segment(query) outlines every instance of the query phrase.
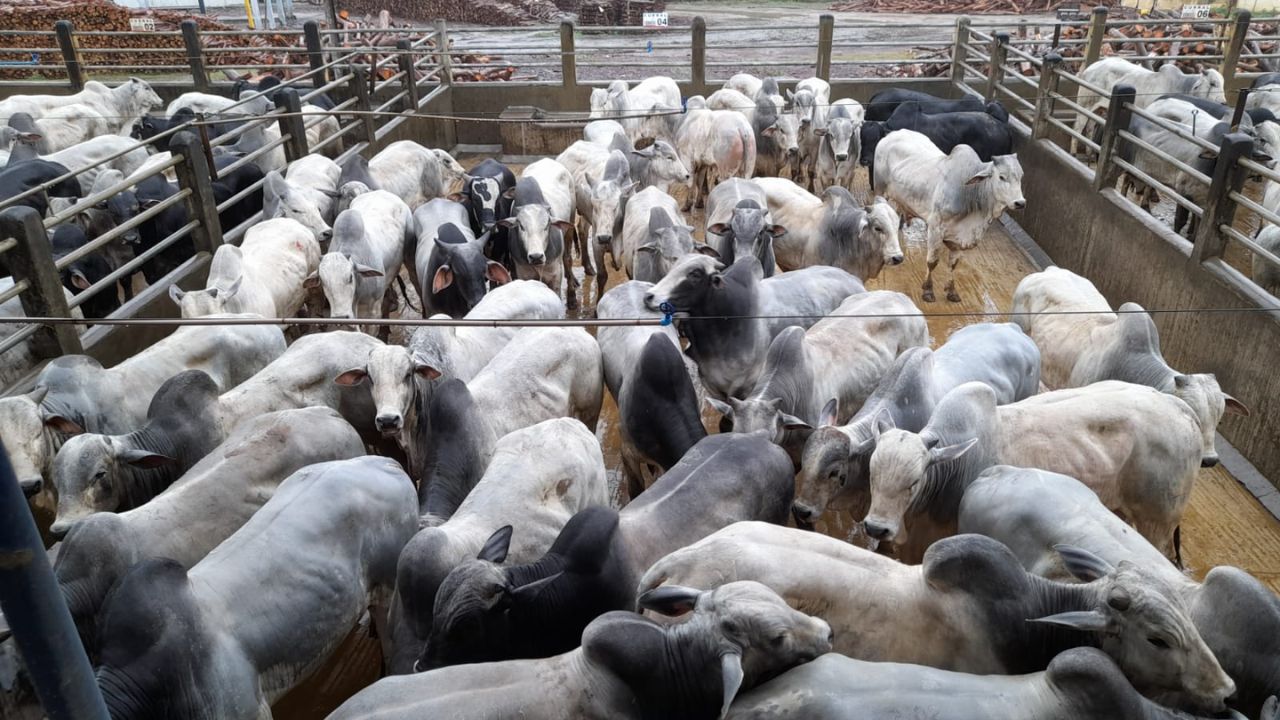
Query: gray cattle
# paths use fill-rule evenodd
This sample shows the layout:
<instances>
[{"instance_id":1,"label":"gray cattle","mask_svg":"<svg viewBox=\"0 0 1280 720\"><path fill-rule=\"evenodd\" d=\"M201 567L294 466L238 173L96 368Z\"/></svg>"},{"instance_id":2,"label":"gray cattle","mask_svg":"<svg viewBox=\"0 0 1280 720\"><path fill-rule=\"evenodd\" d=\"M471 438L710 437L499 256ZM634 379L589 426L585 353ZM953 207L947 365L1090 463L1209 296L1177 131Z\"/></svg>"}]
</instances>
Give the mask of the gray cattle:
<instances>
[{"instance_id":1,"label":"gray cattle","mask_svg":"<svg viewBox=\"0 0 1280 720\"><path fill-rule=\"evenodd\" d=\"M1196 707L1219 712L1235 688L1193 626L1186 606L1170 585L1155 574L1127 562L1095 576L1091 569L1098 559L1080 548L1059 549L1068 567L1093 577L1085 584L1056 583L1026 572L1006 546L981 535L960 535L934 543L919 566L905 565L837 539L764 523L739 523L655 562L640 583L640 593L665 584L713 586L750 579L771 588L798 610L822 616L835 631L834 651L856 659L908 663L978 674L1023 674L1045 669L1060 652L1079 647L1100 647L1143 694L1153 697L1169 691L1183 691Z\"/></svg>"},{"instance_id":2,"label":"gray cattle","mask_svg":"<svg viewBox=\"0 0 1280 720\"><path fill-rule=\"evenodd\" d=\"M1092 568L1093 575L1111 573L1111 566L1129 562L1157 575L1177 591L1187 606L1191 620L1218 661L1236 684L1238 693L1228 704L1255 718L1264 702L1280 688L1280 601L1264 584L1243 570L1232 566L1215 566L1199 583L1176 568L1154 547L1103 505L1095 493L1074 478L1038 470L996 465L983 472L966 493L960 507L960 530L989 536L1007 545L1029 572L1053 579L1071 579L1052 548L1067 543L1095 554L1100 561Z\"/></svg>"},{"instance_id":3,"label":"gray cattle","mask_svg":"<svg viewBox=\"0 0 1280 720\"><path fill-rule=\"evenodd\" d=\"M269 413L248 421L156 498L142 506L122 513L97 512L75 523L61 545L54 564L54 572L86 649L96 650L96 616L108 592L131 567L149 558L169 558L189 569L245 523L274 494L278 485L293 472L313 463L363 456L364 447L355 431L332 409L314 407Z\"/></svg>"},{"instance_id":4,"label":"gray cattle","mask_svg":"<svg viewBox=\"0 0 1280 720\"><path fill-rule=\"evenodd\" d=\"M391 143L369 160L367 168L375 183L369 186L389 191L401 198L409 208L415 208L434 198L445 196L454 182L462 179L466 171L447 152L437 149L429 149L413 141L404 140Z\"/></svg>"},{"instance_id":5,"label":"gray cattle","mask_svg":"<svg viewBox=\"0 0 1280 720\"><path fill-rule=\"evenodd\" d=\"M309 155L290 164L283 177L276 171L267 173L263 187L263 219L284 218L294 219L312 231L318 242L327 239L336 213L336 202L343 170L331 160L319 155Z\"/></svg>"},{"instance_id":6,"label":"gray cattle","mask_svg":"<svg viewBox=\"0 0 1280 720\"><path fill-rule=\"evenodd\" d=\"M318 269L304 281L304 287L321 286L329 305L330 317L339 319L383 318L395 308L395 289L391 281L399 276L409 238L413 237L413 219L409 209L399 197L387 191L375 190L360 195L352 200L349 207L338 214L333 227L333 237L327 253L320 258ZM371 334L381 333L385 339L391 328L365 325L362 330Z\"/></svg>"},{"instance_id":7,"label":"gray cattle","mask_svg":"<svg viewBox=\"0 0 1280 720\"><path fill-rule=\"evenodd\" d=\"M687 184L691 179L690 169L686 167L672 143L665 140L657 140L647 147L640 149L634 149L624 135L615 136L610 146L613 149L622 150L627 157L630 168L630 176L637 188L655 187L664 192L668 192L673 184Z\"/></svg>"},{"instance_id":8,"label":"gray cattle","mask_svg":"<svg viewBox=\"0 0 1280 720\"><path fill-rule=\"evenodd\" d=\"M627 203L619 235L614 238L612 246L613 259L626 270L629 279L652 283L660 281L681 257L692 252L711 252L706 246L695 242L691 234L693 228L687 225L675 199L659 189L650 187L635 194ZM607 270L601 261L597 281L599 294L603 294L607 278Z\"/></svg>"},{"instance_id":9,"label":"gray cattle","mask_svg":"<svg viewBox=\"0 0 1280 720\"><path fill-rule=\"evenodd\" d=\"M767 176L778 176L784 168L797 159L799 152L799 119L793 114L780 111L771 99L764 97L756 97L752 125L755 136L757 151L755 169L756 175Z\"/></svg>"},{"instance_id":10,"label":"gray cattle","mask_svg":"<svg viewBox=\"0 0 1280 720\"><path fill-rule=\"evenodd\" d=\"M729 110L708 110L707 101L699 95L688 100L685 118L677 134L676 147L683 163L691 173L683 209L688 212L695 204L702 208L708 191L719 183L732 177L748 178L754 175L757 150L753 130L748 119L740 113Z\"/></svg>"},{"instance_id":11,"label":"gray cattle","mask_svg":"<svg viewBox=\"0 0 1280 720\"><path fill-rule=\"evenodd\" d=\"M938 149L926 135L909 130L897 130L888 134L876 147L873 191L887 198L905 222L919 217L926 222L927 272L922 289L925 302L933 302L933 270L939 262L942 249L947 249L949 277L945 288L948 301L960 302L955 286L954 272L965 251L973 248L991 223L1007 209L1021 209L1026 205L1021 188L1023 170L1016 155L997 155L989 162L982 162L975 151L967 145L957 145L948 156Z\"/></svg>"},{"instance_id":12,"label":"gray cattle","mask_svg":"<svg viewBox=\"0 0 1280 720\"><path fill-rule=\"evenodd\" d=\"M718 412L731 421L734 432L747 433L762 431L776 443L786 448L798 464L805 441L825 413L834 414L836 407L861 407L897 358L907 348L928 346L928 329L924 317L906 295L890 291L874 291L849 297L829 316L805 330L795 326L784 329L770 345L760 379L745 399L708 400Z\"/></svg>"},{"instance_id":13,"label":"gray cattle","mask_svg":"<svg viewBox=\"0 0 1280 720\"><path fill-rule=\"evenodd\" d=\"M1149 70L1124 58L1116 56L1100 59L1081 71L1081 77L1087 82L1109 93L1118 85L1129 85L1136 90L1134 105L1143 109L1165 94L1182 94L1205 99L1218 103L1226 103L1223 75L1217 70L1209 68L1197 73L1183 73L1175 63L1166 63L1157 71ZM1081 86L1076 101L1090 111L1106 110L1106 99L1092 90ZM1089 121L1087 116L1079 115L1075 123L1077 132L1083 134ZM1075 154L1077 142L1073 137L1071 152Z\"/></svg>"},{"instance_id":14,"label":"gray cattle","mask_svg":"<svg viewBox=\"0 0 1280 720\"><path fill-rule=\"evenodd\" d=\"M415 280L425 315L444 314L457 318L467 315L483 298L490 282L502 285L511 280L508 270L500 263L488 259L483 252L490 236L488 232L476 238L468 221L466 207L452 200L437 198L419 207L413 214L413 224L416 229L416 248L414 252Z\"/></svg>"},{"instance_id":15,"label":"gray cattle","mask_svg":"<svg viewBox=\"0 0 1280 720\"><path fill-rule=\"evenodd\" d=\"M778 178L762 178L754 181L765 193L772 218L788 232L775 240L774 247L779 267L788 271L819 264L838 267L865 281L877 277L884 266L896 266L904 261L899 239L900 218L890 204L878 197L867 207L855 202L845 187L828 187L820 198L804 190L791 181Z\"/></svg>"},{"instance_id":16,"label":"gray cattle","mask_svg":"<svg viewBox=\"0 0 1280 720\"><path fill-rule=\"evenodd\" d=\"M281 329L270 326L193 326L183 327L108 370L90 356L66 356L52 360L36 378L34 392L0 399L0 436L19 480L30 494L39 491L43 480L51 481L53 458L66 436L87 432L112 435L127 433L143 425L154 393L169 378L187 369L199 369L210 375L221 389L230 389L253 375L285 351L285 341Z\"/></svg>"},{"instance_id":17,"label":"gray cattle","mask_svg":"<svg viewBox=\"0 0 1280 720\"><path fill-rule=\"evenodd\" d=\"M152 559L135 566L119 583L102 610L100 663L95 674L112 718L230 719L270 717L270 705L319 667L342 642L366 608L371 591L391 587L397 556L416 528L412 483L394 461L375 456L310 465L283 481L273 496L248 522L188 571L175 560Z\"/></svg>"},{"instance_id":18,"label":"gray cattle","mask_svg":"<svg viewBox=\"0 0 1280 720\"><path fill-rule=\"evenodd\" d=\"M588 508L569 521L547 555L525 566L507 568L517 585L502 590L508 611L502 618L482 611L484 597L493 602L491 578L504 574L499 564L511 535L509 527L497 531L478 559L456 567L438 592L432 634L422 658L425 668L460 662L548 656L577 646L584 627L597 615L608 610L634 608L639 577L657 558L740 520L784 522L794 485L786 457L760 436L720 435L703 439L643 495L616 513L599 507ZM663 338L651 341L666 346Z\"/></svg>"},{"instance_id":19,"label":"gray cattle","mask_svg":"<svg viewBox=\"0 0 1280 720\"><path fill-rule=\"evenodd\" d=\"M753 388L763 368L765 356L772 339L786 327L796 325L807 328L837 307L846 297L866 291L858 279L839 269L827 267L808 268L765 279L755 257L743 257L727 268L721 263L705 255L688 255L644 297L646 307L659 311L664 303L675 307L675 311L697 319L680 319L679 330L689 341L686 353L697 362L704 386L715 398L743 397Z\"/></svg>"},{"instance_id":20,"label":"gray cattle","mask_svg":"<svg viewBox=\"0 0 1280 720\"><path fill-rule=\"evenodd\" d=\"M1174 534L1189 499L1199 464L1199 425L1190 409L1180 400L1143 386L1109 380L1078 389L1053 391L997 408L994 391L983 383L965 383L940 400L927 425L918 433L896 430L888 410L877 415L873 429L876 446L870 461L871 505L863 526L872 538L893 542L902 558L918 558L932 541L955 533L959 503L965 490L983 469L997 463L1044 469L1076 477L1093 489L1108 507L1121 514L1158 547L1177 549Z\"/></svg>"},{"instance_id":21,"label":"gray cattle","mask_svg":"<svg viewBox=\"0 0 1280 720\"><path fill-rule=\"evenodd\" d=\"M683 622L663 625L633 613L613 612L599 617L584 630L581 648L551 658L463 665L407 677L385 678L349 700L331 716L332 720L359 718L390 720L443 716L460 720L520 716L530 720L576 718L591 720L637 720L644 718L713 717L723 713L738 692L799 663L812 659L830 650L830 628L822 621L789 609L777 595L755 583L735 583L706 593L679 587L666 589L640 599L640 607L672 616L692 611Z\"/></svg>"},{"instance_id":22,"label":"gray cattle","mask_svg":"<svg viewBox=\"0 0 1280 720\"><path fill-rule=\"evenodd\" d=\"M897 427L923 429L939 400L951 390L965 382L981 381L993 388L1001 405L1033 396L1039 390L1040 354L1035 344L1014 324L980 323L957 329L938 350L910 349L901 354L862 407L843 425L839 424L850 408L831 408L832 412L824 413L804 449L794 512L798 522L813 523L825 510L852 510L855 518L863 516L869 499L869 461L875 446L873 423L881 411L887 411Z\"/></svg>"},{"instance_id":23,"label":"gray cattle","mask_svg":"<svg viewBox=\"0 0 1280 720\"><path fill-rule=\"evenodd\" d=\"M635 184L630 178L629 166L625 154L613 149L608 155L605 163L597 169L588 167L576 179L576 207L581 220L577 232L579 238L589 240L594 267L584 259L584 267L592 267L597 273L597 293L603 292L607 278L607 270L604 265L604 251L614 252L612 246L616 239L621 236L628 202L634 191ZM612 261L616 270L619 266L621 259L615 256Z\"/></svg>"},{"instance_id":24,"label":"gray cattle","mask_svg":"<svg viewBox=\"0 0 1280 720\"><path fill-rule=\"evenodd\" d=\"M514 530L510 556L513 562L528 562L545 553L571 515L591 505L606 505L606 475L599 444L587 427L572 419L558 417L499 437L484 475L446 522L434 517L424 519L428 526L417 533L405 548L398 564L395 597L392 602L390 672L409 673L430 632L434 600L441 582L456 565L475 555L497 528L510 524Z\"/></svg>"},{"instance_id":25,"label":"gray cattle","mask_svg":"<svg viewBox=\"0 0 1280 720\"><path fill-rule=\"evenodd\" d=\"M574 230L575 186L570 172L556 160L542 159L526 167L518 181L513 193L512 216L498 221L508 231L510 253L519 279L538 279L559 295L562 281L567 281L566 302L569 308L576 307L578 281L572 270L570 253L565 241L565 234Z\"/></svg>"},{"instance_id":26,"label":"gray cattle","mask_svg":"<svg viewBox=\"0 0 1280 720\"><path fill-rule=\"evenodd\" d=\"M597 339L601 349L605 382L619 409L623 470L631 497L635 496L656 477L670 468L706 433L701 420L696 366L680 352L679 338L673 326L602 326L597 329ZM600 298L596 308L597 317L604 319L619 318L660 317L660 313L647 309L643 299L653 285L644 282L630 281L614 288Z\"/></svg>"},{"instance_id":27,"label":"gray cattle","mask_svg":"<svg viewBox=\"0 0 1280 720\"><path fill-rule=\"evenodd\" d=\"M408 344L410 354L418 361L447 378L457 378L468 383L515 335L519 328L512 326L484 327L460 326L423 326L415 330ZM559 297L538 281L516 280L489 291L464 318L468 320L493 319L558 319L564 317L564 306Z\"/></svg>"},{"instance_id":28,"label":"gray cattle","mask_svg":"<svg viewBox=\"0 0 1280 720\"><path fill-rule=\"evenodd\" d=\"M852 190L854 176L861 153L861 132L865 111L855 100L841 99L832 105L826 119L826 127L813 130L819 139L814 164L814 181L811 185L813 192L821 192L828 187L837 186Z\"/></svg>"},{"instance_id":29,"label":"gray cattle","mask_svg":"<svg viewBox=\"0 0 1280 720\"><path fill-rule=\"evenodd\" d=\"M53 480L58 496L57 516L49 530L56 537L62 537L76 521L98 511L128 510L141 506L163 490L222 442L224 435L218 421L218 385L206 374L198 370L187 370L166 381L151 400L146 424L131 433L119 435L84 433L71 438L59 449L53 463Z\"/></svg>"},{"instance_id":30,"label":"gray cattle","mask_svg":"<svg viewBox=\"0 0 1280 720\"><path fill-rule=\"evenodd\" d=\"M1094 648L1069 649L1052 660L1044 672L1012 677L966 674L907 664L861 661L832 653L792 670L738 698L726 716L726 720L854 720L860 718L928 718L932 720L1134 720L1205 720L1222 715L1195 716L1167 708L1139 695L1110 658ZM1275 720L1280 716L1274 705L1261 720Z\"/></svg>"},{"instance_id":31,"label":"gray cattle","mask_svg":"<svg viewBox=\"0 0 1280 720\"><path fill-rule=\"evenodd\" d=\"M1220 460L1215 445L1216 429L1225 412L1248 416L1250 411L1244 404L1222 391L1213 373L1181 374L1166 363L1160 347L1159 332L1152 318L1136 302L1121 305L1119 314L1112 311L1108 301L1089 280L1070 271L1052 266L1043 271L1025 276L1014 291L1012 312L1016 321L1041 348L1042 378L1050 388L1079 387L1103 380L1119 380L1148 386L1182 399L1194 412L1201 426L1201 466L1212 467Z\"/></svg>"},{"instance_id":32,"label":"gray cattle","mask_svg":"<svg viewBox=\"0 0 1280 720\"><path fill-rule=\"evenodd\" d=\"M1253 281L1264 289L1273 294L1280 294L1280 267L1272 263L1260 254L1254 253L1252 259L1250 276ZM1256 238L1257 243L1274 255L1280 256L1280 227L1268 224L1260 230Z\"/></svg>"},{"instance_id":33,"label":"gray cattle","mask_svg":"<svg viewBox=\"0 0 1280 720\"><path fill-rule=\"evenodd\" d=\"M713 188L707 199L705 232L707 237L716 236L714 246L722 262L730 266L740 257L753 256L760 262L765 277L771 277L777 272L774 243L788 232L785 226L774 223L770 214L767 195L755 181L731 177Z\"/></svg>"}]
</instances>

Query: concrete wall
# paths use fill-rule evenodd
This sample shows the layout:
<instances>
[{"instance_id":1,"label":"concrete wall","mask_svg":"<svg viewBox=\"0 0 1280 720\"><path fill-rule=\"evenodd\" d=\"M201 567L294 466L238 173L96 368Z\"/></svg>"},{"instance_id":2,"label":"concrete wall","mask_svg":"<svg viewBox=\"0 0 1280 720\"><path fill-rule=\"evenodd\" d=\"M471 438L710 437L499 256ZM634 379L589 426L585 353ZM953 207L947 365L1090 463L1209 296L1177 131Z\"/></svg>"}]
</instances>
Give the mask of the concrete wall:
<instances>
[{"instance_id":1,"label":"concrete wall","mask_svg":"<svg viewBox=\"0 0 1280 720\"><path fill-rule=\"evenodd\" d=\"M1226 414L1218 430L1274 484L1280 479L1280 373L1276 373L1276 354L1280 344L1280 303L1264 293L1249 294L1240 273L1216 259L1200 264L1190 260L1192 244L1110 188L1098 194L1092 188L1092 172L1049 141L1031 142L1023 131L1018 153L1026 173L1022 184L1028 208L1011 214L1056 264L1089 278L1115 307L1131 300L1149 309L1270 308L1275 312L1154 314L1165 356L1171 365L1186 372L1213 372L1224 389L1252 409L1249 418Z\"/></svg>"}]
</instances>

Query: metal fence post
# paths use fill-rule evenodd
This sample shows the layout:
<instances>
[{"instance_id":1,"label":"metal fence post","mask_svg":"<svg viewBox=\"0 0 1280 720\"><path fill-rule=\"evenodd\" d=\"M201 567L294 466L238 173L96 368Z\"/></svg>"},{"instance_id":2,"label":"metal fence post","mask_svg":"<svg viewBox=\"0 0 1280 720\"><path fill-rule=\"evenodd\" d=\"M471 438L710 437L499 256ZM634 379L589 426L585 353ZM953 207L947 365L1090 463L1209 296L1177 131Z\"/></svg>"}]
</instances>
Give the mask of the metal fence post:
<instances>
[{"instance_id":1,"label":"metal fence post","mask_svg":"<svg viewBox=\"0 0 1280 720\"><path fill-rule=\"evenodd\" d=\"M1051 125L1049 120L1053 115L1056 106L1056 102L1053 96L1058 90L1061 77L1057 72L1063 60L1062 56L1055 52L1051 52L1042 58L1041 73L1037 93L1036 110L1032 130L1032 139L1040 139L1048 137Z\"/></svg>"},{"instance_id":2,"label":"metal fence post","mask_svg":"<svg viewBox=\"0 0 1280 720\"><path fill-rule=\"evenodd\" d=\"M396 46L399 52L397 58L399 69L405 75L402 79L405 95L403 102L403 109L414 113L418 109L419 99L414 61L412 51L412 41L405 39L397 41Z\"/></svg>"},{"instance_id":3,"label":"metal fence post","mask_svg":"<svg viewBox=\"0 0 1280 720\"><path fill-rule=\"evenodd\" d=\"M358 117L361 128L360 135L362 140L371 145L376 141L376 131L372 116L368 113L372 110L368 81L368 70L360 66L350 65L349 70L351 81L355 87L355 93L357 100L355 109L362 112Z\"/></svg>"},{"instance_id":4,"label":"metal fence post","mask_svg":"<svg viewBox=\"0 0 1280 720\"><path fill-rule=\"evenodd\" d=\"M210 168L201 142L195 134L188 131L180 131L173 136L170 143L171 151L176 155L182 155L182 160L174 168L180 188L191 191L184 201L189 217L199 222L190 232L195 251L213 253L224 241L216 201L212 188Z\"/></svg>"},{"instance_id":5,"label":"metal fence post","mask_svg":"<svg viewBox=\"0 0 1280 720\"><path fill-rule=\"evenodd\" d=\"M79 58L73 35L73 25L71 21L65 20L60 20L55 23L55 30L59 46L62 54L70 85L76 91L82 90L84 86L83 70Z\"/></svg>"},{"instance_id":6,"label":"metal fence post","mask_svg":"<svg viewBox=\"0 0 1280 720\"><path fill-rule=\"evenodd\" d=\"M307 51L311 71L321 70L311 81L318 87L331 81L331 74L328 68L320 70L326 63L323 51L323 46L318 23L314 21L307 21L304 25L304 44Z\"/></svg>"},{"instance_id":7,"label":"metal fence post","mask_svg":"<svg viewBox=\"0 0 1280 720\"><path fill-rule=\"evenodd\" d=\"M971 20L966 16L957 19L953 50L951 73L951 82L956 85L963 85L966 79L965 66L967 59L967 45L969 41Z\"/></svg>"},{"instance_id":8,"label":"metal fence post","mask_svg":"<svg viewBox=\"0 0 1280 720\"><path fill-rule=\"evenodd\" d=\"M7 455L0 447L0 603L44 711L53 720L108 720L108 713L89 662L60 588L55 578L33 518Z\"/></svg>"},{"instance_id":9,"label":"metal fence post","mask_svg":"<svg viewBox=\"0 0 1280 720\"><path fill-rule=\"evenodd\" d=\"M819 19L818 38L818 47L815 72L816 76L824 80L829 80L831 76L831 69L834 33L834 16L830 14L822 14Z\"/></svg>"},{"instance_id":10,"label":"metal fence post","mask_svg":"<svg viewBox=\"0 0 1280 720\"><path fill-rule=\"evenodd\" d=\"M1004 65L1007 59L1009 36L1007 32L1001 31L993 34L989 50L990 61L988 65L988 77L984 94L985 100L989 102L995 99L996 89L1004 80Z\"/></svg>"},{"instance_id":11,"label":"metal fence post","mask_svg":"<svg viewBox=\"0 0 1280 720\"><path fill-rule=\"evenodd\" d=\"M1081 69L1089 66L1099 59L1104 38L1106 34L1106 23L1108 16L1108 9L1104 6L1100 5L1093 8L1091 16L1085 57Z\"/></svg>"},{"instance_id":12,"label":"metal fence post","mask_svg":"<svg viewBox=\"0 0 1280 720\"><path fill-rule=\"evenodd\" d=\"M1239 161L1241 157L1248 157L1252 154L1253 140L1243 133L1228 133L1222 140L1202 216L1199 220L1193 240L1192 259L1198 263L1214 257L1222 257L1228 238L1218 229L1223 225L1233 224L1237 203L1229 196L1233 192L1240 192L1248 174Z\"/></svg>"},{"instance_id":13,"label":"metal fence post","mask_svg":"<svg viewBox=\"0 0 1280 720\"><path fill-rule=\"evenodd\" d=\"M205 65L202 46L197 23L193 19L182 20L180 25L188 62L192 76L194 88L198 91L207 91L209 87L209 80Z\"/></svg>"},{"instance_id":14,"label":"metal fence post","mask_svg":"<svg viewBox=\"0 0 1280 720\"><path fill-rule=\"evenodd\" d=\"M24 314L29 317L71 317L59 272L56 267L49 239L39 212L26 206L15 206L0 212L0 238L11 237L18 241L16 252L8 253L6 260L15 284L25 280L30 288L19 295ZM33 346L40 357L49 358L67 354L78 354L84 352L74 325L55 325L41 328L32 337Z\"/></svg>"},{"instance_id":15,"label":"metal fence post","mask_svg":"<svg viewBox=\"0 0 1280 720\"><path fill-rule=\"evenodd\" d=\"M575 48L574 27L573 22L565 21L560 24L560 40L562 75L562 85L566 88L573 88L577 86L576 60Z\"/></svg>"},{"instance_id":16,"label":"metal fence post","mask_svg":"<svg viewBox=\"0 0 1280 720\"><path fill-rule=\"evenodd\" d=\"M1094 185L1095 190L1101 190L1115 185L1121 171L1112 160L1117 153L1120 140L1118 133L1121 129L1128 130L1130 123L1132 105L1136 97L1135 87L1128 85L1118 85L1113 88L1102 131L1097 166L1095 170Z\"/></svg>"},{"instance_id":17,"label":"metal fence post","mask_svg":"<svg viewBox=\"0 0 1280 720\"><path fill-rule=\"evenodd\" d=\"M296 90L292 88L283 88L275 94L275 103L277 108L283 111L278 120L282 137L287 135L288 139L283 145L287 161L292 162L306 156L310 152L306 135L305 120L301 114L301 102Z\"/></svg>"},{"instance_id":18,"label":"metal fence post","mask_svg":"<svg viewBox=\"0 0 1280 720\"><path fill-rule=\"evenodd\" d=\"M1251 20L1251 13L1246 10L1238 10L1228 32L1227 44L1224 52L1222 63L1220 67L1224 82L1224 90L1227 94L1227 99L1229 104L1233 103L1235 95L1238 91L1236 77L1238 70L1238 62L1249 31Z\"/></svg>"},{"instance_id":19,"label":"metal fence post","mask_svg":"<svg viewBox=\"0 0 1280 720\"><path fill-rule=\"evenodd\" d=\"M452 68L452 58L449 52L449 45L446 22L445 20L439 19L435 23L438 46L440 50L440 83L447 85L453 85Z\"/></svg>"},{"instance_id":20,"label":"metal fence post","mask_svg":"<svg viewBox=\"0 0 1280 720\"><path fill-rule=\"evenodd\" d=\"M701 16L695 16L692 23L691 50L691 82L694 94L704 94L707 89L706 68L706 26L705 19Z\"/></svg>"}]
</instances>

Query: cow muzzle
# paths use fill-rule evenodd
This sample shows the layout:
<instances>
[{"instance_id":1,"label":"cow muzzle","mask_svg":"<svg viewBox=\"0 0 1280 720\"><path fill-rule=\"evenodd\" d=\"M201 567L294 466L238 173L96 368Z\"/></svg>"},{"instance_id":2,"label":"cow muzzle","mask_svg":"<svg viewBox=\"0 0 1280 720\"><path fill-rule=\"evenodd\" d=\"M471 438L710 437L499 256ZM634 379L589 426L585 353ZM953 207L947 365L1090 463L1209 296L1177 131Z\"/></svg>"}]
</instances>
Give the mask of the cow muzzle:
<instances>
[{"instance_id":1,"label":"cow muzzle","mask_svg":"<svg viewBox=\"0 0 1280 720\"><path fill-rule=\"evenodd\" d=\"M43 479L38 475L33 477L20 479L19 483L23 493L24 497L29 498L34 496L40 493L43 487Z\"/></svg>"},{"instance_id":2,"label":"cow muzzle","mask_svg":"<svg viewBox=\"0 0 1280 720\"><path fill-rule=\"evenodd\" d=\"M528 254L529 264L534 265L541 265L545 262L545 258L544 254L539 253L535 254Z\"/></svg>"},{"instance_id":3,"label":"cow muzzle","mask_svg":"<svg viewBox=\"0 0 1280 720\"><path fill-rule=\"evenodd\" d=\"M792 515L797 527L804 530L813 530L813 525L819 515L814 509L800 502L794 502L792 506Z\"/></svg>"},{"instance_id":4,"label":"cow muzzle","mask_svg":"<svg viewBox=\"0 0 1280 720\"><path fill-rule=\"evenodd\" d=\"M890 539L892 532L890 528L869 519L863 522L865 532L870 537L877 540L883 540Z\"/></svg>"},{"instance_id":5,"label":"cow muzzle","mask_svg":"<svg viewBox=\"0 0 1280 720\"><path fill-rule=\"evenodd\" d=\"M848 153L839 153L835 155L837 162L844 162L848 160Z\"/></svg>"},{"instance_id":6,"label":"cow muzzle","mask_svg":"<svg viewBox=\"0 0 1280 720\"><path fill-rule=\"evenodd\" d=\"M798 155L798 147L792 147L787 149L787 156L792 157Z\"/></svg>"},{"instance_id":7,"label":"cow muzzle","mask_svg":"<svg viewBox=\"0 0 1280 720\"><path fill-rule=\"evenodd\" d=\"M904 259L903 255L899 255L890 256L886 261L886 263L891 266L895 266L899 265L903 263Z\"/></svg>"},{"instance_id":8,"label":"cow muzzle","mask_svg":"<svg viewBox=\"0 0 1280 720\"><path fill-rule=\"evenodd\" d=\"M1199 465L1204 468L1211 468L1217 466L1221 459L1216 455L1211 456L1203 456Z\"/></svg>"},{"instance_id":9,"label":"cow muzzle","mask_svg":"<svg viewBox=\"0 0 1280 720\"><path fill-rule=\"evenodd\" d=\"M396 413L384 413L378 415L375 419L375 428L384 436L388 436L396 434L401 430L403 422L401 414Z\"/></svg>"},{"instance_id":10,"label":"cow muzzle","mask_svg":"<svg viewBox=\"0 0 1280 720\"><path fill-rule=\"evenodd\" d=\"M1024 199L1020 199L1015 201L1012 205L1013 209L1018 210L1024 209L1026 205L1026 201Z\"/></svg>"},{"instance_id":11,"label":"cow muzzle","mask_svg":"<svg viewBox=\"0 0 1280 720\"><path fill-rule=\"evenodd\" d=\"M69 531L72 523L63 521L57 521L52 524L49 529L50 536L59 541L63 540Z\"/></svg>"},{"instance_id":12,"label":"cow muzzle","mask_svg":"<svg viewBox=\"0 0 1280 720\"><path fill-rule=\"evenodd\" d=\"M612 235L606 234L601 234L596 236L596 242L601 246L606 248L611 247L612 239Z\"/></svg>"}]
</instances>

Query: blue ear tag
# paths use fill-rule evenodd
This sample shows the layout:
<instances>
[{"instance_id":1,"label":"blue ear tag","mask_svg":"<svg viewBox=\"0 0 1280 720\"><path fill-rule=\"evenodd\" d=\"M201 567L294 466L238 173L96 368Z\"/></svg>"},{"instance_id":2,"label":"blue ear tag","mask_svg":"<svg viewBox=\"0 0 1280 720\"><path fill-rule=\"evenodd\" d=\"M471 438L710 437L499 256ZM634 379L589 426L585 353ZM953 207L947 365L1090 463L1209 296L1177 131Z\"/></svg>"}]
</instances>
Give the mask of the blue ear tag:
<instances>
[{"instance_id":1,"label":"blue ear tag","mask_svg":"<svg viewBox=\"0 0 1280 720\"><path fill-rule=\"evenodd\" d=\"M669 302L664 301L659 306L660 310L664 315L660 322L661 327L671 325L676 308Z\"/></svg>"}]
</instances>

